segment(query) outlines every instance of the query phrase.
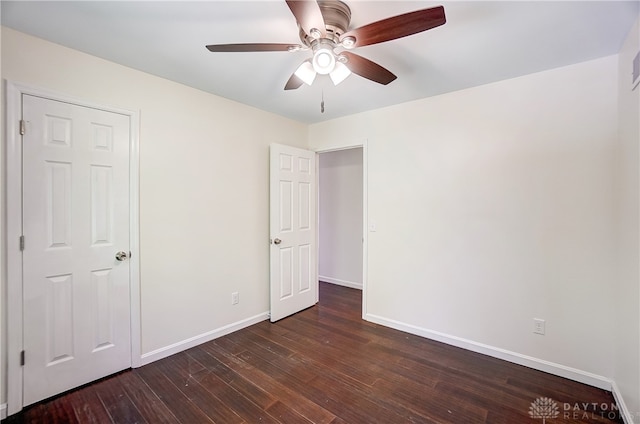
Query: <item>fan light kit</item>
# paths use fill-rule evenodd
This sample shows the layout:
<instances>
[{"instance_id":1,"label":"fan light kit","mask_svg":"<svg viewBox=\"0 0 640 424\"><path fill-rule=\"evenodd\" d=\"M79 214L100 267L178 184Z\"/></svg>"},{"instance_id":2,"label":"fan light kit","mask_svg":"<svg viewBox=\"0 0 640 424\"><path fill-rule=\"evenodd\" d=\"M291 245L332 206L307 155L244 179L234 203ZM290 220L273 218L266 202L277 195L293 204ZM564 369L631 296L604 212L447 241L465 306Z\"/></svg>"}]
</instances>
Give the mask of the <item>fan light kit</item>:
<instances>
[{"instance_id":1,"label":"fan light kit","mask_svg":"<svg viewBox=\"0 0 640 424\"><path fill-rule=\"evenodd\" d=\"M291 76L285 86L285 90L297 89L303 84L311 85L318 74L329 75L334 85L338 85L353 73L380 84L386 85L396 79L395 75L378 64L347 50L359 47L376 44L404 37L428 30L444 24L446 20L443 5L407 13L388 18L354 29L348 30L351 19L351 10L344 2L337 0L285 0L298 24L301 44L254 43L206 45L207 49L212 52L237 52L282 51L294 52L312 50L312 57L304 61Z\"/></svg>"}]
</instances>

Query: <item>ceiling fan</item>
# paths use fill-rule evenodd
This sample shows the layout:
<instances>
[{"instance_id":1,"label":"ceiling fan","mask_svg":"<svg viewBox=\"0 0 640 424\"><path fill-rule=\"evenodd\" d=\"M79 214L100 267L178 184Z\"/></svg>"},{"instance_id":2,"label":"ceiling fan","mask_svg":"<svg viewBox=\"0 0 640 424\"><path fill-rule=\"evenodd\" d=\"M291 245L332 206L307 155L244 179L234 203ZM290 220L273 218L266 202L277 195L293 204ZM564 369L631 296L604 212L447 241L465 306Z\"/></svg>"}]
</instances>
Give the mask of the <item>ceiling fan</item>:
<instances>
[{"instance_id":1,"label":"ceiling fan","mask_svg":"<svg viewBox=\"0 0 640 424\"><path fill-rule=\"evenodd\" d=\"M298 23L301 44L269 43L252 43L207 45L206 48L212 52L223 52L294 51L311 50L313 58L305 60L291 76L285 86L285 90L297 89L304 83L311 85L317 74L328 75L336 86L352 73L384 85L388 84L397 78L393 73L376 63L349 51L354 48L381 43L422 32L444 24L446 20L443 6L428 8L395 16L349 30L352 10L341 0L285 0Z\"/></svg>"}]
</instances>

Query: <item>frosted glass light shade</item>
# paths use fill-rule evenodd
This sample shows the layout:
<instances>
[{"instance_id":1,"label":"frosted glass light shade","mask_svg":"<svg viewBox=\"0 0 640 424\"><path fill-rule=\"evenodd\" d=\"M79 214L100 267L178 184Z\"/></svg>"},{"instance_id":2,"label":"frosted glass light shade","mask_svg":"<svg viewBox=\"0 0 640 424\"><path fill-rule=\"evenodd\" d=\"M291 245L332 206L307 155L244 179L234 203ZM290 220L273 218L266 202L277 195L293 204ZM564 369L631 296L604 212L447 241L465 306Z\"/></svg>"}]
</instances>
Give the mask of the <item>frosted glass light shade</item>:
<instances>
[{"instance_id":1,"label":"frosted glass light shade","mask_svg":"<svg viewBox=\"0 0 640 424\"><path fill-rule=\"evenodd\" d=\"M313 66L309 61L305 61L305 62L301 64L294 74L304 82L308 85L312 85L313 81L314 81L316 76L316 72Z\"/></svg>"},{"instance_id":2,"label":"frosted glass light shade","mask_svg":"<svg viewBox=\"0 0 640 424\"><path fill-rule=\"evenodd\" d=\"M348 77L351 73L348 67L344 64L340 62L336 62L334 70L330 73L330 77L334 85L338 85Z\"/></svg>"}]
</instances>

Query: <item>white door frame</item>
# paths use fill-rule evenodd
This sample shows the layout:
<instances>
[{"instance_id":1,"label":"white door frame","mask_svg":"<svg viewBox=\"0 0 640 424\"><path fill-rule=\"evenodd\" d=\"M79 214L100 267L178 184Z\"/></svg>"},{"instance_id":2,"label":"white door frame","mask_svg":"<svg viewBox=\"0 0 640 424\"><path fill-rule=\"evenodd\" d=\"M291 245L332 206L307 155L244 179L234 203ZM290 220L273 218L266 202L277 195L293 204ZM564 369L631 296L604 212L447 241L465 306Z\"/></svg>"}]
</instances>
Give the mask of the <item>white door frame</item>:
<instances>
[{"instance_id":1,"label":"white door frame","mask_svg":"<svg viewBox=\"0 0 640 424\"><path fill-rule=\"evenodd\" d=\"M130 125L129 147L130 159L130 250L132 254L130 260L131 324L131 367L142 366L141 357L139 240L139 113L97 104L23 84L6 81L6 158L4 163L6 167L6 235L4 239L6 250L7 280L7 296L4 304L7 308L7 334L6 347L8 368L7 383L7 398L8 416L19 412L23 405L23 382L20 356L23 346L23 300L22 285L23 281L22 262L22 253L19 248L19 239L22 233L22 148L19 124L22 107L22 95L25 94L121 114L129 117Z\"/></svg>"},{"instance_id":2,"label":"white door frame","mask_svg":"<svg viewBox=\"0 0 640 424\"><path fill-rule=\"evenodd\" d=\"M363 227L362 232L363 236L362 251L362 310L362 317L364 320L367 314L366 310L367 306L367 275L368 241L368 146L367 139L352 143L329 148L313 149L316 153L316 187L319 188L319 176L320 169L319 162L319 154L351 149L358 148L363 148L363 218L362 223ZM316 227L316 275L318 275L319 259L320 251L319 247L320 239L319 231L320 225L319 221L320 209L319 189L316 192L317 199L316 204L316 218L317 222Z\"/></svg>"}]
</instances>

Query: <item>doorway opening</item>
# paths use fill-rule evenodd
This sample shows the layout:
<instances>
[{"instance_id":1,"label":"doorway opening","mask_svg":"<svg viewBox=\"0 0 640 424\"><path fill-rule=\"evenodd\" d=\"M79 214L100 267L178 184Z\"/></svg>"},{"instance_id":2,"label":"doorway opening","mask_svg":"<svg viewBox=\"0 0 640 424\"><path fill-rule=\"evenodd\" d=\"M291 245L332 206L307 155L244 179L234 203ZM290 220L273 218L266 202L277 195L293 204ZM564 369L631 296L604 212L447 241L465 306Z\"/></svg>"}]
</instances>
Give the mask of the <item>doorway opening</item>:
<instances>
[{"instance_id":1,"label":"doorway opening","mask_svg":"<svg viewBox=\"0 0 640 424\"><path fill-rule=\"evenodd\" d=\"M360 290L364 289L364 254L365 240L364 225L365 207L364 148L360 146L352 148L318 153L318 277L319 281L343 286Z\"/></svg>"}]
</instances>

